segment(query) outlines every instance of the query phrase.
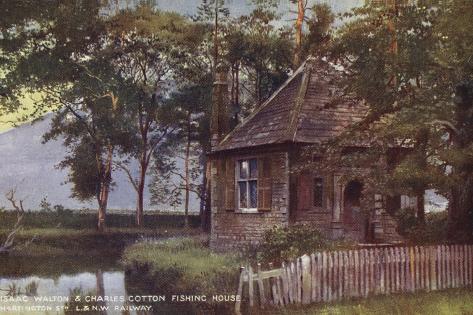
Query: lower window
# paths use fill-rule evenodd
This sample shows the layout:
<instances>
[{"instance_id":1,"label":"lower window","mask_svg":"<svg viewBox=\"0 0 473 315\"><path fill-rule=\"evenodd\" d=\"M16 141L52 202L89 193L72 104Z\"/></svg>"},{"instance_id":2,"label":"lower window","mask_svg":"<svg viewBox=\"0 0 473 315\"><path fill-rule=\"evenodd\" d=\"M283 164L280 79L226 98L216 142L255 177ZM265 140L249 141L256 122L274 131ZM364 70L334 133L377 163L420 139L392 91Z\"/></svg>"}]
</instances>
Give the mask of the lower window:
<instances>
[{"instance_id":1,"label":"lower window","mask_svg":"<svg viewBox=\"0 0 473 315\"><path fill-rule=\"evenodd\" d=\"M258 170L257 159L246 159L244 160L239 160L237 166L237 178L238 200L238 208L243 211L257 211L258 197L257 189L258 183Z\"/></svg>"}]
</instances>

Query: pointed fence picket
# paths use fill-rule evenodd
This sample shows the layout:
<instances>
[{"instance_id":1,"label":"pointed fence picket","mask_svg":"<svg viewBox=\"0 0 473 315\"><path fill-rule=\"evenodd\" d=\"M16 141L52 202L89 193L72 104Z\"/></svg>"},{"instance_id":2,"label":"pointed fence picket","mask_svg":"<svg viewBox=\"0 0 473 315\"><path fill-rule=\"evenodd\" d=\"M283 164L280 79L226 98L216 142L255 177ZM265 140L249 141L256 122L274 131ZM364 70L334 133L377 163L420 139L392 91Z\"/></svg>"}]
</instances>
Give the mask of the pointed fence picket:
<instances>
[{"instance_id":1,"label":"pointed fence picket","mask_svg":"<svg viewBox=\"0 0 473 315\"><path fill-rule=\"evenodd\" d=\"M280 268L274 269L270 263L270 270L263 271L259 263L254 273L250 266L240 268L240 280L237 293L240 297L247 296L249 307L256 306L263 307L267 304L278 306L284 306L290 304L306 304L314 302L330 302L355 297L366 297L375 295L407 292L440 290L450 288L471 287L473 283L473 245L439 245L432 246L365 248L355 250L329 251L318 252L300 257L291 262L283 263ZM240 314L241 300L235 306L237 314Z\"/></svg>"}]
</instances>

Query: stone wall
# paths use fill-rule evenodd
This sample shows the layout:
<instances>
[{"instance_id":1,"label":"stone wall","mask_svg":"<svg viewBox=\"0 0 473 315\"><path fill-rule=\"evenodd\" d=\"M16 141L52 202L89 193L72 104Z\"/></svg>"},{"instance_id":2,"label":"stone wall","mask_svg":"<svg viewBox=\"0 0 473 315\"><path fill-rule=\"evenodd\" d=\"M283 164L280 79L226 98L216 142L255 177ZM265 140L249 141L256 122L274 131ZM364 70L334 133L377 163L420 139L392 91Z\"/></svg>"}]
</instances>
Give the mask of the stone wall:
<instances>
[{"instance_id":1,"label":"stone wall","mask_svg":"<svg viewBox=\"0 0 473 315\"><path fill-rule=\"evenodd\" d=\"M306 224L312 226L323 233L328 237L332 237L331 229L332 213L329 211L325 212L299 212L294 215L290 223L297 224Z\"/></svg>"},{"instance_id":2,"label":"stone wall","mask_svg":"<svg viewBox=\"0 0 473 315\"><path fill-rule=\"evenodd\" d=\"M279 212L240 213L224 212L211 214L213 223L211 238L211 248L219 250L226 250L238 248L243 249L256 246L261 242L264 232L268 229L276 225L287 225L286 214Z\"/></svg>"}]
</instances>

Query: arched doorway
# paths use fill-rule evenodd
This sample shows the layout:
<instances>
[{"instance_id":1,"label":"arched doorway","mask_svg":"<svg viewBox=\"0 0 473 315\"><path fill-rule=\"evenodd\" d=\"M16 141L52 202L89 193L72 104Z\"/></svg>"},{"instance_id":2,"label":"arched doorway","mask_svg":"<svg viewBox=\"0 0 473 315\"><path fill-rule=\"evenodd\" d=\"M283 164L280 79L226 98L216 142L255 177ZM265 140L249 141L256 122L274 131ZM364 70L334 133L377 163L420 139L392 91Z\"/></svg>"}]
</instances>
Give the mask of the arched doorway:
<instances>
[{"instance_id":1,"label":"arched doorway","mask_svg":"<svg viewBox=\"0 0 473 315\"><path fill-rule=\"evenodd\" d=\"M352 180L346 184L343 194L343 223L346 236L353 239L360 241L364 241L366 240L367 219L366 215L362 212L361 201L363 188L363 184L356 180Z\"/></svg>"}]
</instances>

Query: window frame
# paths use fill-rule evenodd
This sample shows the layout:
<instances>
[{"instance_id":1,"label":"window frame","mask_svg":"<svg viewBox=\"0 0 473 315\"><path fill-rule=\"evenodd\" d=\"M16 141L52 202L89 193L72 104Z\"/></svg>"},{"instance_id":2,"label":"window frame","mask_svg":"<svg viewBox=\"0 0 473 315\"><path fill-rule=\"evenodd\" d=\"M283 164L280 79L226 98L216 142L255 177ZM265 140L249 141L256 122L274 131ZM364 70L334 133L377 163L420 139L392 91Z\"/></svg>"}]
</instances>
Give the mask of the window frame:
<instances>
[{"instance_id":1,"label":"window frame","mask_svg":"<svg viewBox=\"0 0 473 315\"><path fill-rule=\"evenodd\" d=\"M235 188L237 200L237 211L243 213L258 213L258 201L259 197L258 190L259 172L259 168L258 157L254 156L249 156L247 157L237 158L235 165L236 170L235 171L236 176L235 177ZM250 207L242 208L240 205L240 187L239 183L245 181L246 185L247 205L250 205L250 188L249 181L256 181L256 207ZM247 161L248 163L248 176L245 180L240 178L240 162ZM256 177L250 177L250 160L256 160Z\"/></svg>"},{"instance_id":2,"label":"window frame","mask_svg":"<svg viewBox=\"0 0 473 315\"><path fill-rule=\"evenodd\" d=\"M321 211L325 212L326 210L326 194L325 190L326 190L325 184L325 180L323 176L314 175L313 177L312 175L312 180L311 203L311 207L315 210L321 212ZM315 192L316 184L316 180L320 180L321 186L320 206L315 204L316 198L316 190Z\"/></svg>"}]
</instances>

